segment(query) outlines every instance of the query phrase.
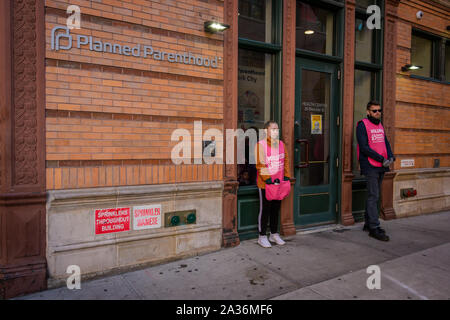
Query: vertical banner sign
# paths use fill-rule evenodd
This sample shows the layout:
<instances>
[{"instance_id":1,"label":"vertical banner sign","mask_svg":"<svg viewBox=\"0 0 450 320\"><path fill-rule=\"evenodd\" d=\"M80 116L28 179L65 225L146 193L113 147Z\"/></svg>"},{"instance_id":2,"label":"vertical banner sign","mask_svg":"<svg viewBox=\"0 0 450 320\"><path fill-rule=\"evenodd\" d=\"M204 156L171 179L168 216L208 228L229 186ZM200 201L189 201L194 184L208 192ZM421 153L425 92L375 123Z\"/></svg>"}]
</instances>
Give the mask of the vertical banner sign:
<instances>
[{"instance_id":1,"label":"vertical banner sign","mask_svg":"<svg viewBox=\"0 0 450 320\"><path fill-rule=\"evenodd\" d=\"M109 209L99 209L95 210L95 233L98 234L112 233L126 231L130 231L130 208L111 208Z\"/></svg>"},{"instance_id":2,"label":"vertical banner sign","mask_svg":"<svg viewBox=\"0 0 450 320\"><path fill-rule=\"evenodd\" d=\"M161 227L161 205L138 206L133 207L133 230L140 230L153 228L157 228Z\"/></svg>"}]
</instances>

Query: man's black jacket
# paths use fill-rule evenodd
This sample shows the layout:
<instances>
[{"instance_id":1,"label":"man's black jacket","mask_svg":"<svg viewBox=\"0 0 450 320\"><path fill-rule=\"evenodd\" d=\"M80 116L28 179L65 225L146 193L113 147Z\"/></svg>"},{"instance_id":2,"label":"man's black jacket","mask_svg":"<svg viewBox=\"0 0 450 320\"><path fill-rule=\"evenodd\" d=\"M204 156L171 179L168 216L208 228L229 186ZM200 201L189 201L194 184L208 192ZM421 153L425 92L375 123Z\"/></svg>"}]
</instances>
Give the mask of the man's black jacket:
<instances>
[{"instance_id":1,"label":"man's black jacket","mask_svg":"<svg viewBox=\"0 0 450 320\"><path fill-rule=\"evenodd\" d=\"M361 173L363 175L367 175L367 173L372 171L379 172L385 172L389 171L389 168L381 167L375 167L370 164L368 158L369 157L383 164L384 159L381 155L369 147L367 133L366 128L363 121L359 121L356 130L357 141L359 145L359 158ZM395 157L392 152L391 147L385 134L385 142L387 151L388 159ZM369 121L374 122L373 120L369 118Z\"/></svg>"}]
</instances>

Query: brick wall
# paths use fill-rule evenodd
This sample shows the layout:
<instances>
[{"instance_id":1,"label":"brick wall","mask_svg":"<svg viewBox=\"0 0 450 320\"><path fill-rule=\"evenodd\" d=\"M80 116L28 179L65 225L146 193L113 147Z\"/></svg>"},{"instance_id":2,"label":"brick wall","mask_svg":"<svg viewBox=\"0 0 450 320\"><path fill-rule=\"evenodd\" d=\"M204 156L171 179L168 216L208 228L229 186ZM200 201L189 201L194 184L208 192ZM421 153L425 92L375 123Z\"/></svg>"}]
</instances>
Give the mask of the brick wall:
<instances>
[{"instance_id":1,"label":"brick wall","mask_svg":"<svg viewBox=\"0 0 450 320\"><path fill-rule=\"evenodd\" d=\"M395 162L395 169L400 169L400 159L415 159L415 168L433 168L434 159L440 159L440 167L450 167L450 85L442 83L411 78L408 73L400 71L402 66L410 63L411 45L411 32L413 27L441 36L450 36L446 28L450 23L448 8L431 4L427 1L420 1L416 0L406 1L402 0L399 6L399 18L397 34L397 84L395 122L396 133L395 138L395 152L398 161ZM415 13L420 10L424 12L423 18L418 20Z\"/></svg>"},{"instance_id":2,"label":"brick wall","mask_svg":"<svg viewBox=\"0 0 450 320\"><path fill-rule=\"evenodd\" d=\"M171 131L180 128L188 129L193 134L193 121L202 121L204 130L215 128L223 130L223 35L207 35L203 30L203 22L207 20L223 20L223 2L218 0L194 1L106 0L46 0L46 139L47 189L83 188L218 180L222 180L222 166L201 164L176 166L170 160L172 147L178 142L171 142ZM51 51L51 31L53 27L66 25L66 9L71 3L81 7L81 29L71 29L72 36L81 35L90 36L103 42L111 42L132 47L138 44L151 46L155 49L176 53L186 52L207 57L219 56L218 68L198 66L104 52L90 51L86 45L78 49L74 44L71 50Z\"/></svg>"}]
</instances>

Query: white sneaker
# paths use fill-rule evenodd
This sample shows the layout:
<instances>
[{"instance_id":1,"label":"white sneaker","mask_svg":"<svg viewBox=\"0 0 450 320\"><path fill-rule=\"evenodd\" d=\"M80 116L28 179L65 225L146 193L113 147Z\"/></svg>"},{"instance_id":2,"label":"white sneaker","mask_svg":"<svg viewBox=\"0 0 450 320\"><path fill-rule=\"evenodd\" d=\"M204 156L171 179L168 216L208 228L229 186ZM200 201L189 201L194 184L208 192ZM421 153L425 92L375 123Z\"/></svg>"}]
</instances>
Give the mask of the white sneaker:
<instances>
[{"instance_id":1,"label":"white sneaker","mask_svg":"<svg viewBox=\"0 0 450 320\"><path fill-rule=\"evenodd\" d=\"M270 248L271 246L271 245L267 237L268 236L262 236L260 235L258 239L258 244L265 248Z\"/></svg>"},{"instance_id":2,"label":"white sneaker","mask_svg":"<svg viewBox=\"0 0 450 320\"><path fill-rule=\"evenodd\" d=\"M284 242L280 237L278 233L273 233L275 234L270 233L269 241L271 242L275 242L278 245L283 245L285 244L285 240Z\"/></svg>"}]
</instances>

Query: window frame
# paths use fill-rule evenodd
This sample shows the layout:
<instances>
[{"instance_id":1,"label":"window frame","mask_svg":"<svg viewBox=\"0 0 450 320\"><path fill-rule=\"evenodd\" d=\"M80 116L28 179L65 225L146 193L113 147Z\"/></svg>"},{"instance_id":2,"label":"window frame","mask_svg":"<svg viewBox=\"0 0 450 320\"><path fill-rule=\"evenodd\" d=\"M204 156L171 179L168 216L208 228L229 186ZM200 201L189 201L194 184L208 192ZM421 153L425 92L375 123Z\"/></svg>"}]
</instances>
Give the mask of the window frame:
<instances>
[{"instance_id":1,"label":"window frame","mask_svg":"<svg viewBox=\"0 0 450 320\"><path fill-rule=\"evenodd\" d=\"M383 72L384 34L383 32L385 24L385 12L384 1L380 0L376 0L374 4L379 6L381 10L381 30L376 30L372 41L372 50L375 49L375 53L374 62L357 61L355 52L354 71L354 75L358 69L359 70L374 73L375 77L375 82L371 84L371 100L377 100L383 108ZM365 22L370 15L366 13L366 9L356 6L355 9L355 24L357 19L363 19ZM354 164L352 164L352 173L355 175L354 182L358 182L366 181L365 177L360 174L359 170L354 168ZM356 36L354 47L356 51ZM355 110L355 106L353 106L353 110ZM356 28L355 33L356 35Z\"/></svg>"},{"instance_id":2,"label":"window frame","mask_svg":"<svg viewBox=\"0 0 450 320\"><path fill-rule=\"evenodd\" d=\"M432 45L431 60L431 76L429 77L411 74L411 77L417 77L425 79L435 80L439 80L439 72L438 67L439 63L439 57L438 42L441 40L437 37L427 32L414 28L412 28L411 35L411 47L410 60L412 64L412 37L414 36L425 39L431 41Z\"/></svg>"},{"instance_id":3,"label":"window frame","mask_svg":"<svg viewBox=\"0 0 450 320\"><path fill-rule=\"evenodd\" d=\"M431 56L432 62L431 68L432 72L432 77L426 77L410 73L409 77L417 79L446 84L450 84L450 82L446 81L445 59L445 55L446 45L450 43L450 39L442 36L437 35L427 31L414 27L413 27L411 31L411 49L412 51L412 37L413 35L427 39L432 41L432 52ZM411 51L410 52L410 62L411 60ZM450 70L447 71L450 73Z\"/></svg>"},{"instance_id":4,"label":"window frame","mask_svg":"<svg viewBox=\"0 0 450 320\"><path fill-rule=\"evenodd\" d=\"M270 43L244 38L238 36L238 48L253 51L269 54L272 54L273 58L271 74L272 74L271 99L271 103L273 106L271 110L270 118L277 122L279 124L280 136L282 131L281 116L281 82L282 60L282 2L280 1L272 0L272 37L273 41Z\"/></svg>"},{"instance_id":5,"label":"window frame","mask_svg":"<svg viewBox=\"0 0 450 320\"><path fill-rule=\"evenodd\" d=\"M332 0L296 0L324 9L329 10L334 12L335 16L333 30L334 28L333 37L333 55L329 55L312 51L310 50L296 48L296 57L300 57L317 59L329 62L339 63L343 62L344 39L345 17L344 18L345 13L344 10L345 6L344 2Z\"/></svg>"},{"instance_id":6,"label":"window frame","mask_svg":"<svg viewBox=\"0 0 450 320\"><path fill-rule=\"evenodd\" d=\"M281 50L282 36L281 32L283 28L280 25L282 21L282 3L276 0L272 0L272 18L271 22L272 26L271 30L272 42L265 42L251 39L243 37L238 36L238 40L239 46L244 45L252 46L260 48L267 48L270 50Z\"/></svg>"},{"instance_id":7,"label":"window frame","mask_svg":"<svg viewBox=\"0 0 450 320\"><path fill-rule=\"evenodd\" d=\"M357 11L364 11L364 13L365 13L368 6L366 7L361 6L358 4L358 0L355 0L355 7ZM380 0L375 0L375 3L373 4L369 4L369 6L372 5L380 5Z\"/></svg>"},{"instance_id":8,"label":"window frame","mask_svg":"<svg viewBox=\"0 0 450 320\"><path fill-rule=\"evenodd\" d=\"M372 48L376 50L375 53L374 62L358 61L355 53L355 69L364 69L381 70L381 72L383 68L384 36L382 30L384 30L385 19L384 18L384 2L380 0L376 0L374 4L379 6L381 10L381 30L371 30L375 32L372 41ZM366 21L371 15L366 13L366 9L362 9L361 7L355 7L355 24L357 19L362 19ZM354 48L356 49L356 42Z\"/></svg>"},{"instance_id":9,"label":"window frame","mask_svg":"<svg viewBox=\"0 0 450 320\"><path fill-rule=\"evenodd\" d=\"M382 69L383 57L383 28L379 30L373 29L374 34L372 38L372 56L371 62L364 61L360 61L356 60L356 29L355 32L355 46L354 44L355 52L355 67L367 67L380 70ZM361 19L365 22L371 16L364 11L360 9L355 9L355 24L357 19ZM384 24L383 9L381 5L382 12L381 23L383 26ZM373 52L374 48L376 52Z\"/></svg>"},{"instance_id":10,"label":"window frame","mask_svg":"<svg viewBox=\"0 0 450 320\"><path fill-rule=\"evenodd\" d=\"M271 102L272 106L271 111L270 118L278 123L280 131L280 138L282 138L281 107L282 103L281 98L282 100L282 76L282 54L283 10L282 1L272 0L272 37L273 41L270 43L259 41L241 37L238 36L238 49L243 49L268 54L272 54L272 66L271 73L272 77L271 94ZM254 194L257 189L257 185L243 186L238 186L238 197L243 195Z\"/></svg>"}]
</instances>

